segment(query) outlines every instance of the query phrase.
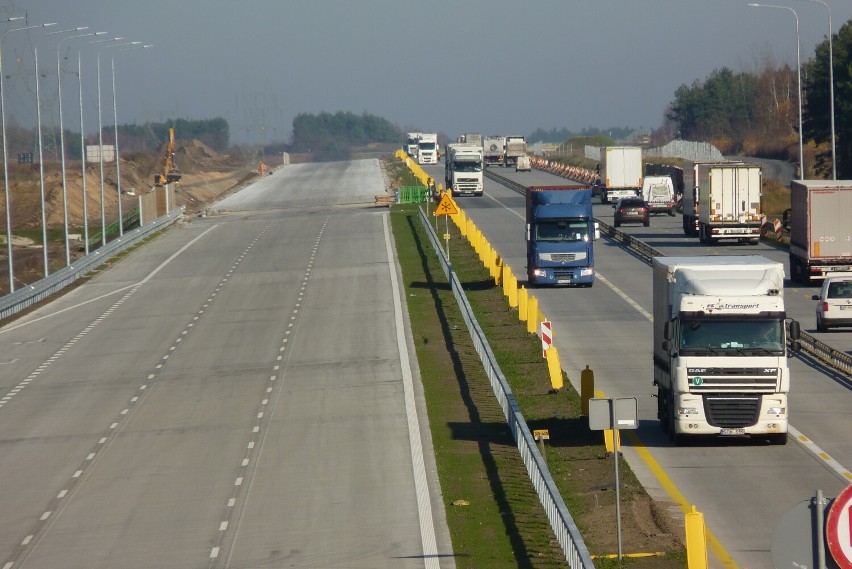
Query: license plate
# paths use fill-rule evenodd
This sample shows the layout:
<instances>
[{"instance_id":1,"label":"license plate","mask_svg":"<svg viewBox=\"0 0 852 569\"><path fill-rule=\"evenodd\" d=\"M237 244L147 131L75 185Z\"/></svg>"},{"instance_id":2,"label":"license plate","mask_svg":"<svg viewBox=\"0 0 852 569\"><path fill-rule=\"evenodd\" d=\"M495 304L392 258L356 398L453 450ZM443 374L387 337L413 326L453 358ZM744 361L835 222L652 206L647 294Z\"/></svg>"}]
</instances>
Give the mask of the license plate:
<instances>
[{"instance_id":1,"label":"license plate","mask_svg":"<svg viewBox=\"0 0 852 569\"><path fill-rule=\"evenodd\" d=\"M724 436L737 435L745 435L745 429L739 428L729 428L727 429L721 429L720 434Z\"/></svg>"},{"instance_id":2,"label":"license plate","mask_svg":"<svg viewBox=\"0 0 852 569\"><path fill-rule=\"evenodd\" d=\"M558 281L557 279L557 284L569 284L571 283L571 279L559 279Z\"/></svg>"},{"instance_id":3,"label":"license plate","mask_svg":"<svg viewBox=\"0 0 852 569\"><path fill-rule=\"evenodd\" d=\"M852 308L852 305L841 305L837 308L842 311Z\"/></svg>"}]
</instances>

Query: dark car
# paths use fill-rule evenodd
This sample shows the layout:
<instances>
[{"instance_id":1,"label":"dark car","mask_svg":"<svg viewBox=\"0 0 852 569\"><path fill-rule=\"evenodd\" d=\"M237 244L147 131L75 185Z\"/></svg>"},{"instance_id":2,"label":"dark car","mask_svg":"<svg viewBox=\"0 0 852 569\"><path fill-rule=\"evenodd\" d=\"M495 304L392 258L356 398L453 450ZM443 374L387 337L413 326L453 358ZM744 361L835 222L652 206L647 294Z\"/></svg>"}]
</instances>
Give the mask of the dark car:
<instances>
[{"instance_id":1,"label":"dark car","mask_svg":"<svg viewBox=\"0 0 852 569\"><path fill-rule=\"evenodd\" d=\"M614 226L617 227L624 223L641 223L647 228L650 224L650 207L640 198L637 197L633 198L624 198L620 199L612 206L615 210L614 215Z\"/></svg>"}]
</instances>

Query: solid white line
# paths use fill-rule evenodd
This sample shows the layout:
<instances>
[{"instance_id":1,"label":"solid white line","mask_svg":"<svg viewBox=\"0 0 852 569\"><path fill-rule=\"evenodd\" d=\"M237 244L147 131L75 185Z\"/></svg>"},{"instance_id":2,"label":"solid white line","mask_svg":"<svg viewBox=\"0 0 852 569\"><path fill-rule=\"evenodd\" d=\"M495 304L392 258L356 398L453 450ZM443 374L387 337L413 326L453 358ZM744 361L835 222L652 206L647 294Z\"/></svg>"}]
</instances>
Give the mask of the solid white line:
<instances>
[{"instance_id":1,"label":"solid white line","mask_svg":"<svg viewBox=\"0 0 852 569\"><path fill-rule=\"evenodd\" d=\"M400 359L412 462L417 499L424 564L427 569L436 569L440 567L437 549L435 530L427 481L413 386L413 376L405 339L403 314L400 304L400 291L396 273L389 227L388 214L384 213L382 217L389 271L391 283L397 344Z\"/></svg>"}]
</instances>

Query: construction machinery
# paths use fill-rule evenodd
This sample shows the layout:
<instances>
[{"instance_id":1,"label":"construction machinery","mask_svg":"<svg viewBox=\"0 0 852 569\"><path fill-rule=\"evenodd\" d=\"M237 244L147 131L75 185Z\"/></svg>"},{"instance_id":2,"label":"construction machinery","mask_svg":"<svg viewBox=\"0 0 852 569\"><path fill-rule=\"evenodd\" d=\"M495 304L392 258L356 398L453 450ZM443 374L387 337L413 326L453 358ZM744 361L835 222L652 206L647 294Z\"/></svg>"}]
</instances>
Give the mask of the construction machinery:
<instances>
[{"instance_id":1,"label":"construction machinery","mask_svg":"<svg viewBox=\"0 0 852 569\"><path fill-rule=\"evenodd\" d=\"M181 179L181 175L178 171L174 161L174 140L175 142L174 128L169 128L169 136L164 157L164 168L163 173L154 175L154 182L155 186L164 186L173 182L177 182Z\"/></svg>"}]
</instances>

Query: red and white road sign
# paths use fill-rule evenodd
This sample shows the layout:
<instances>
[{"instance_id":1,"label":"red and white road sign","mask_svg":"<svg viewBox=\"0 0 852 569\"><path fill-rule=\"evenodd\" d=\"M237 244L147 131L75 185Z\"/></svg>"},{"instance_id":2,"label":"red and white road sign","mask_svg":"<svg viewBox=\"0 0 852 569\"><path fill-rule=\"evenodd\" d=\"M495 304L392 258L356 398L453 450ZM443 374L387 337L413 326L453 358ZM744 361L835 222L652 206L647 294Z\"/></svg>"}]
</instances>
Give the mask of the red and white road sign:
<instances>
[{"instance_id":1,"label":"red and white road sign","mask_svg":"<svg viewBox=\"0 0 852 569\"><path fill-rule=\"evenodd\" d=\"M551 321L545 321L547 320L541 322L541 329L542 351L543 357L546 358L546 352L548 348L552 345L552 326Z\"/></svg>"},{"instance_id":2,"label":"red and white road sign","mask_svg":"<svg viewBox=\"0 0 852 569\"><path fill-rule=\"evenodd\" d=\"M843 490L834 501L829 511L827 519L825 532L830 551L837 565L842 569L852 569L852 484Z\"/></svg>"}]
</instances>

